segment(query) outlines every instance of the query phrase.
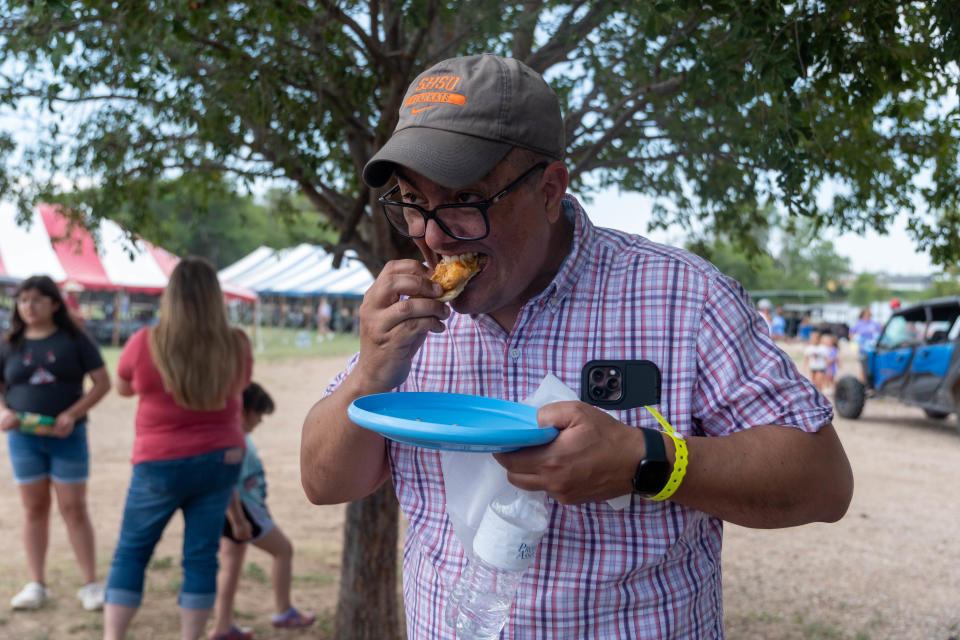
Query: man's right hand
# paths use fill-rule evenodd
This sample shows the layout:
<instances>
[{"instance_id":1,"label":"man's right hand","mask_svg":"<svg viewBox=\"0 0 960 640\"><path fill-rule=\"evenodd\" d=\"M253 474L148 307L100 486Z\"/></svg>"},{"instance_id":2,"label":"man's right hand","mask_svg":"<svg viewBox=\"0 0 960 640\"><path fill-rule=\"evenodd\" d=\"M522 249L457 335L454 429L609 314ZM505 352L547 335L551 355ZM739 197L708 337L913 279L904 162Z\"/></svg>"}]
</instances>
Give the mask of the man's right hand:
<instances>
[{"instance_id":1,"label":"man's right hand","mask_svg":"<svg viewBox=\"0 0 960 640\"><path fill-rule=\"evenodd\" d=\"M449 306L433 299L443 294L440 286L430 280L430 269L415 260L398 260L388 262L367 292L358 312L361 342L360 355L356 370L363 376L364 386L386 392L401 384L409 373L413 357L423 344L428 332L442 333L445 328L442 321L450 315Z\"/></svg>"},{"instance_id":2,"label":"man's right hand","mask_svg":"<svg viewBox=\"0 0 960 640\"><path fill-rule=\"evenodd\" d=\"M356 426L347 416L348 405L355 399L365 395L389 392L407 379L414 357L430 332L443 332L445 328L442 322L450 313L447 305L434 299L441 294L439 286L429 280L429 268L414 260L389 261L368 290L358 312L361 345L357 364L336 390L315 404L304 421L301 443L301 480L308 499L315 504L331 504L355 500L368 495L378 488L389 475L385 438L378 433Z\"/></svg>"}]
</instances>

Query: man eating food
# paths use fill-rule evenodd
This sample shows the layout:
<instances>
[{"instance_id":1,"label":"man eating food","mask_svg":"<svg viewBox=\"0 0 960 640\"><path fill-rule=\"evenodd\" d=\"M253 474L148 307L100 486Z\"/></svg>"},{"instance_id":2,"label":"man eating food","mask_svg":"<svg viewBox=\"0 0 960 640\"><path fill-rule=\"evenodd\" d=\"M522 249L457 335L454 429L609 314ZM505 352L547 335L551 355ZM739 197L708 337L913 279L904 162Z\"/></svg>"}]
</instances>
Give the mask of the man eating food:
<instances>
[{"instance_id":1,"label":"man eating food","mask_svg":"<svg viewBox=\"0 0 960 640\"><path fill-rule=\"evenodd\" d=\"M529 570L523 575L501 637L517 640L559 637L723 640L724 631L720 564L723 521L762 529L836 520L847 510L853 485L850 467L831 422L832 407L772 340L744 289L702 258L634 235L595 226L568 187L563 120L557 95L535 70L519 61L485 54L441 61L415 78L400 105L397 130L363 169L367 185L388 190L378 201L394 230L415 243L423 259L389 260L365 295L359 313L360 349L305 418L300 466L305 493L314 504L344 502L368 496L390 478L408 523L402 569L408 639L454 640L457 631L444 621L443 604L468 561L448 515L439 452L386 438L351 422L346 410L357 397L390 392L447 392L522 402L549 373L576 390L585 364L597 359L649 360L663 373L659 415L673 426L669 432L642 406L609 413L583 402L555 402L539 408L537 423L560 430L551 443L495 455L513 486L549 494L550 524ZM606 500L630 493L629 504L616 511Z\"/></svg>"}]
</instances>

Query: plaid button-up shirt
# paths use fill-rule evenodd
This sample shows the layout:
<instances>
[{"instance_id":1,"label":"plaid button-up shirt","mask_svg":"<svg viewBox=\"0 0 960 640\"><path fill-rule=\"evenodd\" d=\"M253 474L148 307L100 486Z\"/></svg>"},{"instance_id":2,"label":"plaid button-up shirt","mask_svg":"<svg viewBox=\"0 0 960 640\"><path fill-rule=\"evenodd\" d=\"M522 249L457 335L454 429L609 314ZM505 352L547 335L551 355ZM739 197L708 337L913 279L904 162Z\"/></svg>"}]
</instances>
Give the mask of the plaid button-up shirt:
<instances>
[{"instance_id":1,"label":"plaid button-up shirt","mask_svg":"<svg viewBox=\"0 0 960 640\"><path fill-rule=\"evenodd\" d=\"M832 408L770 339L763 319L754 310L742 287L707 262L683 250L659 245L640 237L593 226L577 201L569 195L564 201L565 213L575 221L575 235L570 254L549 286L524 306L509 334L487 316L450 315L444 334L430 334L414 360L411 373L399 391L443 391L521 401L536 390L544 376L551 373L578 391L583 364L595 359L648 359L657 364L662 373L661 412L680 433L699 436L722 436L757 425L778 424L814 432L832 419ZM724 638L720 566L722 521L674 502L649 502L635 497L621 512L602 502L567 507L551 501L551 521L532 566L525 574L501 637L507 639ZM408 635L411 639L454 639L454 631L443 623L443 609L449 588L465 564L465 555L445 511L445 494L438 452L388 441L393 482L408 523L403 566ZM614 412L622 423L657 429L659 425L645 409Z\"/></svg>"}]
</instances>

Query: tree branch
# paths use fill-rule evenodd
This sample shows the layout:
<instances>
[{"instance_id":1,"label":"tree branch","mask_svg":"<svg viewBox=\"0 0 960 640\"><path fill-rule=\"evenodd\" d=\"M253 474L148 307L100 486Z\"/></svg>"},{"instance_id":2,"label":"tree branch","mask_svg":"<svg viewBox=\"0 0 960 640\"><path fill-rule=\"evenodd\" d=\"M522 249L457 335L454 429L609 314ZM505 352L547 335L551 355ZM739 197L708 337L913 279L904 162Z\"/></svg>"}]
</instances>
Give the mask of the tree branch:
<instances>
[{"instance_id":1,"label":"tree branch","mask_svg":"<svg viewBox=\"0 0 960 640\"><path fill-rule=\"evenodd\" d=\"M163 171L176 169L186 171L219 172L252 178L280 178L285 175L280 171L254 170L246 170L229 164L210 161L203 162L165 162L161 164ZM144 164L127 169L120 175L125 179L129 179L141 173L149 172L154 166Z\"/></svg>"},{"instance_id":2,"label":"tree branch","mask_svg":"<svg viewBox=\"0 0 960 640\"><path fill-rule=\"evenodd\" d=\"M619 116L615 118L613 125L607 128L603 135L585 149L579 157L569 156L575 161L575 168L574 175L581 173L578 166L590 164L598 154L620 135L634 115L647 103L641 97L649 94L668 95L677 91L684 81L684 75L678 75L666 81L637 88L616 105L604 111L604 115L611 116L617 112L621 112ZM627 109L627 104L634 101L634 106Z\"/></svg>"},{"instance_id":3,"label":"tree branch","mask_svg":"<svg viewBox=\"0 0 960 640\"><path fill-rule=\"evenodd\" d=\"M533 69L542 74L555 64L567 61L568 54L578 46L582 40L606 18L609 10L619 8L619 3L609 0L601 0L594 3L588 3L582 0L573 4L567 14L561 21L561 25L549 40L541 48L526 59L525 63ZM576 13L584 4L588 4L590 8L586 15L579 21L574 22L573 18Z\"/></svg>"},{"instance_id":4,"label":"tree branch","mask_svg":"<svg viewBox=\"0 0 960 640\"><path fill-rule=\"evenodd\" d=\"M359 24L347 15L331 0L321 0L321 4L329 13L332 17L342 24L358 38L365 48L370 59L380 64L386 64L386 57L380 47L380 43L363 29Z\"/></svg>"},{"instance_id":5,"label":"tree branch","mask_svg":"<svg viewBox=\"0 0 960 640\"><path fill-rule=\"evenodd\" d=\"M50 94L39 88L30 88L8 94L10 98L15 99L31 98L67 104L77 104L104 101L122 101L161 107L165 106L162 102L151 98L145 98L133 95L113 94L114 93L72 97ZM9 80L5 76L3 80Z\"/></svg>"},{"instance_id":6,"label":"tree branch","mask_svg":"<svg viewBox=\"0 0 960 640\"><path fill-rule=\"evenodd\" d=\"M422 46L425 39L429 33L435 20L438 6L437 0L430 0L428 7L426 19L423 26L419 29L409 38L403 57L408 63L412 64ZM407 74L410 71L408 67Z\"/></svg>"},{"instance_id":7,"label":"tree branch","mask_svg":"<svg viewBox=\"0 0 960 640\"><path fill-rule=\"evenodd\" d=\"M512 57L523 60L531 57L535 40L535 32L540 13L544 7L544 2L540 0L523 0L521 16L517 27L514 31L514 41L512 49Z\"/></svg>"}]
</instances>

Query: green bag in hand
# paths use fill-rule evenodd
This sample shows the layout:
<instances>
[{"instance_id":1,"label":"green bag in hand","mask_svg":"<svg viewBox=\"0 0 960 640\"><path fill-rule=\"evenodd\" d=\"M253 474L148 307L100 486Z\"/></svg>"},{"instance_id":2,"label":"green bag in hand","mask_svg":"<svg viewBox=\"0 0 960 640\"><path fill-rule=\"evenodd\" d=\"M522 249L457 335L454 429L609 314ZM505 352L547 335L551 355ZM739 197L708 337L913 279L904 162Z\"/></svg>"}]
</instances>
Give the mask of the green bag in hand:
<instances>
[{"instance_id":1,"label":"green bag in hand","mask_svg":"<svg viewBox=\"0 0 960 640\"><path fill-rule=\"evenodd\" d=\"M55 418L53 417L31 412L18 412L18 418L20 422L19 432L26 434L39 435L44 436L52 434Z\"/></svg>"}]
</instances>

